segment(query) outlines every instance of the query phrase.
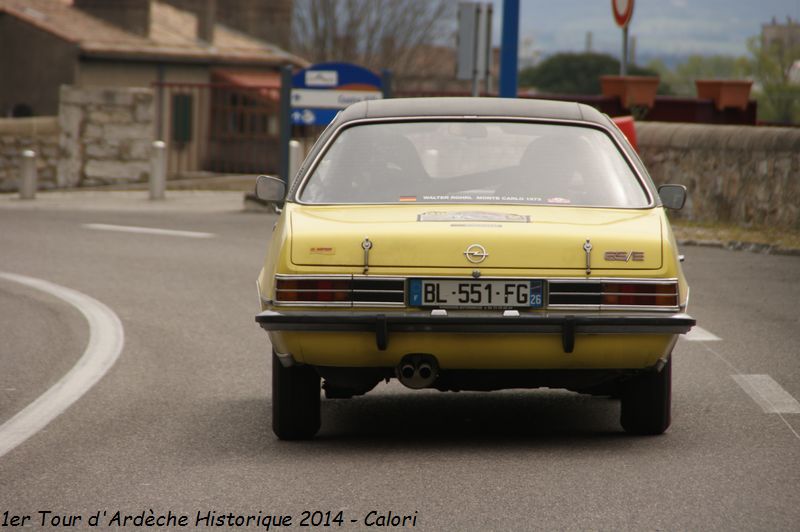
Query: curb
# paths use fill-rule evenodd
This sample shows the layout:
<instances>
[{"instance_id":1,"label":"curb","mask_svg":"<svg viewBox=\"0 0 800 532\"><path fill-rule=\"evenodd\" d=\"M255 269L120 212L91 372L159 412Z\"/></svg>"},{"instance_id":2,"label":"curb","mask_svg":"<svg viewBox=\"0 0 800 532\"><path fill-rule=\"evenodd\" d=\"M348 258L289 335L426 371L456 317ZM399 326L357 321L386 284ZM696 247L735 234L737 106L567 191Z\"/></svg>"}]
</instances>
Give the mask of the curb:
<instances>
[{"instance_id":1,"label":"curb","mask_svg":"<svg viewBox=\"0 0 800 532\"><path fill-rule=\"evenodd\" d=\"M765 254L791 256L800 256L800 249L792 248L786 248L769 244L738 241L705 240L683 239L676 240L679 245L686 246L707 247L738 251L746 251Z\"/></svg>"}]
</instances>

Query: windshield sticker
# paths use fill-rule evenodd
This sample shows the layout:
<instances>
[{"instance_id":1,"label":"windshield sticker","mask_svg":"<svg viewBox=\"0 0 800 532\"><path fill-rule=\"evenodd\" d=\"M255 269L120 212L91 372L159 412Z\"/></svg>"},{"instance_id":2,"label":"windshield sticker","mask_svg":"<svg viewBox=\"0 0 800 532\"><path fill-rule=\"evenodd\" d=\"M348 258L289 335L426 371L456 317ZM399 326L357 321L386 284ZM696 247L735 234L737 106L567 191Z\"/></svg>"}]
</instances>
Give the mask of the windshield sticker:
<instances>
[{"instance_id":1,"label":"windshield sticker","mask_svg":"<svg viewBox=\"0 0 800 532\"><path fill-rule=\"evenodd\" d=\"M504 195L500 196L488 194L457 194L453 195L423 195L420 201L433 202L498 202L521 203L541 203L545 200L541 197L531 196L520 196Z\"/></svg>"},{"instance_id":2,"label":"windshield sticker","mask_svg":"<svg viewBox=\"0 0 800 532\"><path fill-rule=\"evenodd\" d=\"M547 199L547 203L552 204L569 204L572 202L569 199L560 197L552 197L554 198L549 198Z\"/></svg>"},{"instance_id":3,"label":"windshield sticker","mask_svg":"<svg viewBox=\"0 0 800 532\"><path fill-rule=\"evenodd\" d=\"M416 202L417 200L416 196L400 196L399 198L399 202Z\"/></svg>"},{"instance_id":4,"label":"windshield sticker","mask_svg":"<svg viewBox=\"0 0 800 532\"><path fill-rule=\"evenodd\" d=\"M530 217L526 215L521 215L509 213L503 213L479 211L458 211L454 212L440 211L429 211L418 215L417 220L423 222L423 221L468 222L505 222L526 223L530 222Z\"/></svg>"}]
</instances>

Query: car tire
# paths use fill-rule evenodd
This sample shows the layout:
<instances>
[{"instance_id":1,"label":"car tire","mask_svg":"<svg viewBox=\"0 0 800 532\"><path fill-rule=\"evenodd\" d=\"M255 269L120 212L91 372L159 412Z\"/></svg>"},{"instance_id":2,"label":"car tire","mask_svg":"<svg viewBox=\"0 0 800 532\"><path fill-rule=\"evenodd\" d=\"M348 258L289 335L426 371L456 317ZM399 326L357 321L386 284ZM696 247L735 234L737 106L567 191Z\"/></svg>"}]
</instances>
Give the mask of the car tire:
<instances>
[{"instance_id":1,"label":"car tire","mask_svg":"<svg viewBox=\"0 0 800 532\"><path fill-rule=\"evenodd\" d=\"M284 367L273 351L272 362L272 408L273 412L272 421L273 431L280 440L299 440L312 438L318 431L321 425L320 414L320 378L313 367L301 365L288 367Z\"/></svg>"},{"instance_id":2,"label":"car tire","mask_svg":"<svg viewBox=\"0 0 800 532\"><path fill-rule=\"evenodd\" d=\"M670 356L666 364L657 372L648 372L638 376L624 383L621 390L621 424L626 433L641 435L659 435L666 431L671 421L671 371L672 357Z\"/></svg>"}]
</instances>

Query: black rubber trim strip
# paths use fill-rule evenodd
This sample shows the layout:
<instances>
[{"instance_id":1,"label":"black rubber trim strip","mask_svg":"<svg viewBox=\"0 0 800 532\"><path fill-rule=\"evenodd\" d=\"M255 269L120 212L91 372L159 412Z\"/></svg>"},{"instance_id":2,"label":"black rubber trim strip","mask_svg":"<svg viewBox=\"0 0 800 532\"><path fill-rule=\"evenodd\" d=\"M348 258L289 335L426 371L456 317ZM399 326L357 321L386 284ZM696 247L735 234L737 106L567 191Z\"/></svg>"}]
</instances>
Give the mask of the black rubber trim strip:
<instances>
[{"instance_id":1,"label":"black rubber trim strip","mask_svg":"<svg viewBox=\"0 0 800 532\"><path fill-rule=\"evenodd\" d=\"M568 316L564 318L564 322L562 326L562 345L565 353L571 353L574 351L576 327L575 326L575 320L574 316Z\"/></svg>"},{"instance_id":2,"label":"black rubber trim strip","mask_svg":"<svg viewBox=\"0 0 800 532\"><path fill-rule=\"evenodd\" d=\"M383 351L387 349L388 345L388 327L386 317L385 315L377 315L375 325L376 340L376 344L379 350Z\"/></svg>"}]
</instances>

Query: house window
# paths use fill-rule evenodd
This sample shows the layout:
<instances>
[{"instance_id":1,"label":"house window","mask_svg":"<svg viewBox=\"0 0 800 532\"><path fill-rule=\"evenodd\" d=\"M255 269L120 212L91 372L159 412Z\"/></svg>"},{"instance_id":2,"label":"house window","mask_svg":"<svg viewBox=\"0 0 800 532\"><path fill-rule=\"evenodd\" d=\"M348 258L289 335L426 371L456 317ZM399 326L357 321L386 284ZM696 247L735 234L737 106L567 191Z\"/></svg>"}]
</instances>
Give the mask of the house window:
<instances>
[{"instance_id":1,"label":"house window","mask_svg":"<svg viewBox=\"0 0 800 532\"><path fill-rule=\"evenodd\" d=\"M252 89L237 87L214 87L212 110L211 138L228 140L239 139L262 139L278 136L277 100L262 89Z\"/></svg>"},{"instance_id":2,"label":"house window","mask_svg":"<svg viewBox=\"0 0 800 532\"><path fill-rule=\"evenodd\" d=\"M11 117L19 118L22 117L33 117L33 110L31 106L27 104L23 103L18 103L13 106L11 110Z\"/></svg>"}]
</instances>

